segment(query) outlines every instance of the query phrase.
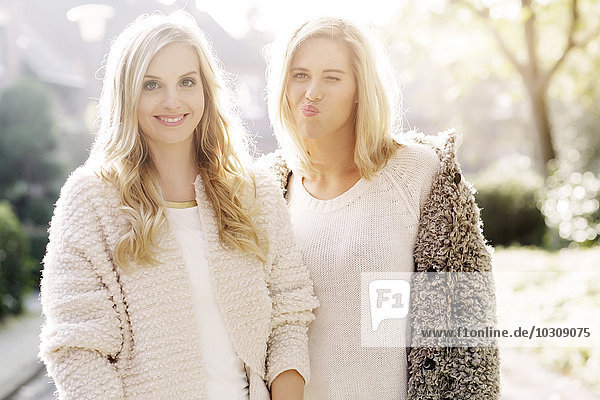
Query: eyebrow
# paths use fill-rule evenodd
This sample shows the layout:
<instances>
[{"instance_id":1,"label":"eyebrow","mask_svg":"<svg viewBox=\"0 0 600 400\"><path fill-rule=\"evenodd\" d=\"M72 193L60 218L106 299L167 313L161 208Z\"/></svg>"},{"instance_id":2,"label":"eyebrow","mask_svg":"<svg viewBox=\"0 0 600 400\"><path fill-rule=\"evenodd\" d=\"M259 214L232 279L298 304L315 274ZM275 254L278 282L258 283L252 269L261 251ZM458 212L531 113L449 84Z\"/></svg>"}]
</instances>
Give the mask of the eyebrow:
<instances>
[{"instance_id":1,"label":"eyebrow","mask_svg":"<svg viewBox=\"0 0 600 400\"><path fill-rule=\"evenodd\" d=\"M326 69L321 72L326 73L332 73L330 72L337 73L346 74L346 72L342 70L338 69ZM296 70L300 71L304 71L308 72L308 69L300 67L295 67L290 70L291 71L296 71Z\"/></svg>"},{"instance_id":2,"label":"eyebrow","mask_svg":"<svg viewBox=\"0 0 600 400\"><path fill-rule=\"evenodd\" d=\"M186 77L184 76L194 75L194 74L198 75L200 74L196 71L191 71L181 75L179 78ZM160 78L152 75L145 75L144 78L148 78L160 80Z\"/></svg>"}]
</instances>

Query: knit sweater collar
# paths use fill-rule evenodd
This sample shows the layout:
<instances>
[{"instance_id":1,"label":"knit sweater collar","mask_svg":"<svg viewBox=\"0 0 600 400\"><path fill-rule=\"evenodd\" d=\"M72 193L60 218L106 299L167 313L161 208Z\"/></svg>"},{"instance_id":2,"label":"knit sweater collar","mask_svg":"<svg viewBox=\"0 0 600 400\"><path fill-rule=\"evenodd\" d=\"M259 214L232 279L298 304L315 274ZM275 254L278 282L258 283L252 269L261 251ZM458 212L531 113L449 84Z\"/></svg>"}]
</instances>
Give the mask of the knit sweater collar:
<instances>
[{"instance_id":1,"label":"knit sweater collar","mask_svg":"<svg viewBox=\"0 0 600 400\"><path fill-rule=\"evenodd\" d=\"M398 143L405 143L410 142L423 144L428 146L435 150L439 157L442 165L442 171L452 167L457 163L456 158L457 145L458 135L454 129L450 129L439 133L435 135L426 135L422 132L412 131L396 135L394 138ZM284 156L283 151L279 149L261 158L258 162L259 165L265 166L273 172L278 180L285 197L287 191L288 181L292 172L288 166Z\"/></svg>"}]
</instances>

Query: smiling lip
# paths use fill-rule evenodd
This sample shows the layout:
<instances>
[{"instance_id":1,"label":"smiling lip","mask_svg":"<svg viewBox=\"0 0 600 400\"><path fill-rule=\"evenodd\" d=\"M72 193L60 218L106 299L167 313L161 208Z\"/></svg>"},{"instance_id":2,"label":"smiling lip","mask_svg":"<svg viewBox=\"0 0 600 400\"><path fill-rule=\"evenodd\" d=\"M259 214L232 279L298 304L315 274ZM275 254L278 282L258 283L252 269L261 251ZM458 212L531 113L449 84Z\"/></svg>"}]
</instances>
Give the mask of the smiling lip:
<instances>
[{"instance_id":1,"label":"smiling lip","mask_svg":"<svg viewBox=\"0 0 600 400\"><path fill-rule=\"evenodd\" d=\"M311 105L306 104L301 107L302 112L305 117L311 117L317 115L319 112L318 108L312 105Z\"/></svg>"},{"instance_id":2,"label":"smiling lip","mask_svg":"<svg viewBox=\"0 0 600 400\"><path fill-rule=\"evenodd\" d=\"M156 120L162 124L169 127L173 127L181 125L189 114L185 113L187 114L169 115L155 115Z\"/></svg>"}]
</instances>

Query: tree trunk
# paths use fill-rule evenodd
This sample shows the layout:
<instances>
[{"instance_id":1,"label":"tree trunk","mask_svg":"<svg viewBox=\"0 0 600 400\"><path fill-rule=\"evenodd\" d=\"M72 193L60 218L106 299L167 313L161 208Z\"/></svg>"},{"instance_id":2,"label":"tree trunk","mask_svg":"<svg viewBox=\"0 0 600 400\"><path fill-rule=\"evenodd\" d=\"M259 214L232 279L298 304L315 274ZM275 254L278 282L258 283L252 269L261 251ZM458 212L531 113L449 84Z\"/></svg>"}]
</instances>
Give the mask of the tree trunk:
<instances>
[{"instance_id":1,"label":"tree trunk","mask_svg":"<svg viewBox=\"0 0 600 400\"><path fill-rule=\"evenodd\" d=\"M535 128L536 130L540 152L540 160L543 165L543 172L547 174L547 165L549 161L555 159L556 155L552 138L552 132L551 124L549 119L547 101L547 92L543 90L529 89L528 92L530 99Z\"/></svg>"}]
</instances>

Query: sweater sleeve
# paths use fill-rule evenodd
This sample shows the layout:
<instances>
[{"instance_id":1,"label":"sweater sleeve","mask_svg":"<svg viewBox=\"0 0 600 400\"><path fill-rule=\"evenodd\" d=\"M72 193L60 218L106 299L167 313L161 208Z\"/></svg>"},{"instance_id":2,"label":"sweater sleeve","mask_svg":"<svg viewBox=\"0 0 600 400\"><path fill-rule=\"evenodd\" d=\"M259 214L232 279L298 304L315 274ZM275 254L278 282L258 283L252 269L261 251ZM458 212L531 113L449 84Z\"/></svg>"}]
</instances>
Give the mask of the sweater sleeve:
<instances>
[{"instance_id":1,"label":"sweater sleeve","mask_svg":"<svg viewBox=\"0 0 600 400\"><path fill-rule=\"evenodd\" d=\"M50 228L50 238L45 257L41 291L42 309L45 319L41 335L40 356L46 365L49 375L54 379L60 399L89 399L101 397L105 399L124 399L122 384L114 364L123 344L119 318L112 297L98 274L92 261L100 258L93 252L103 247L97 225L85 199L94 193L69 179L61 193Z\"/></svg>"},{"instance_id":2,"label":"sweater sleeve","mask_svg":"<svg viewBox=\"0 0 600 400\"><path fill-rule=\"evenodd\" d=\"M308 341L307 337L308 325L314 318L312 310L318 306L318 302L313 293L313 289L308 270L303 264L301 253L294 239L288 212L284 199L279 188L272 182L266 186L269 193L269 200L264 212L273 213L271 220L275 222L268 227L269 249L272 266L267 281L272 302L271 331L267 346L267 367L266 380L269 386L278 375L287 370L297 370L307 383L309 379Z\"/></svg>"}]
</instances>

